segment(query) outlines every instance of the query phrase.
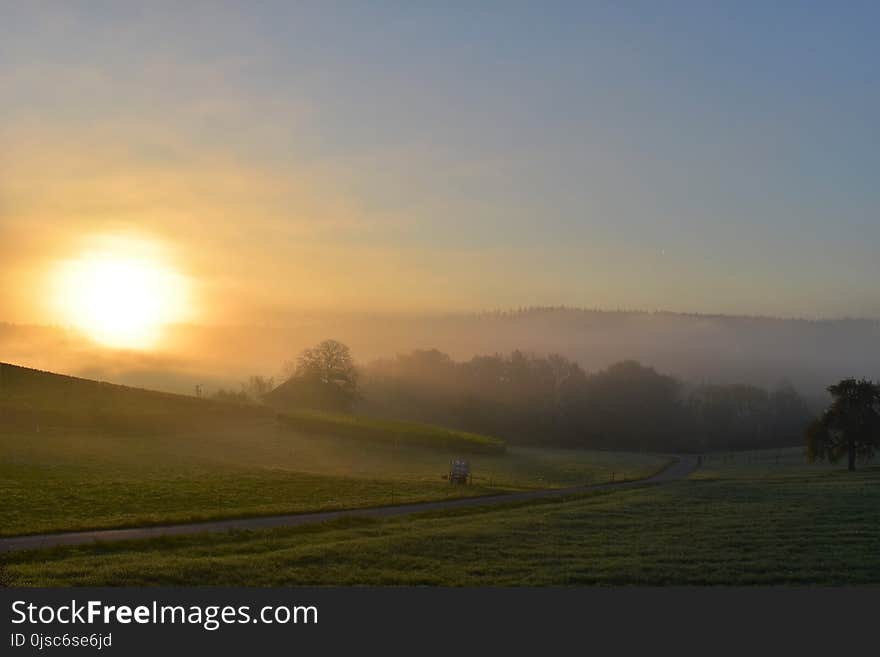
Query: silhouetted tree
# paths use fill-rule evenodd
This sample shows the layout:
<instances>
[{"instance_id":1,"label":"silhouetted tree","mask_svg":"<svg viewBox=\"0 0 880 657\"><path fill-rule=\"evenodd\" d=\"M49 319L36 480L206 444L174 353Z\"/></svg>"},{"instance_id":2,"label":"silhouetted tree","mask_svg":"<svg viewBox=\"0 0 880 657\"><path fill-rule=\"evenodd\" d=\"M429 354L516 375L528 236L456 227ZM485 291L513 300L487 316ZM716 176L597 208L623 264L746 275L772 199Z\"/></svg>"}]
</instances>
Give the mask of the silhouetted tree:
<instances>
[{"instance_id":1,"label":"silhouetted tree","mask_svg":"<svg viewBox=\"0 0 880 657\"><path fill-rule=\"evenodd\" d=\"M832 463L836 463L843 454L847 454L849 471L854 471L857 458L866 461L873 456L874 449L880 446L880 385L868 380L857 380L849 378L829 387L828 390L832 397L832 403L819 418L809 425L805 433L809 461L828 459Z\"/></svg>"},{"instance_id":2,"label":"silhouetted tree","mask_svg":"<svg viewBox=\"0 0 880 657\"><path fill-rule=\"evenodd\" d=\"M681 403L681 385L676 379L659 373L650 367L646 367L635 361L622 361L588 378L583 405L587 430L597 444L618 449L661 449L678 440L681 432L684 407Z\"/></svg>"},{"instance_id":3,"label":"silhouetted tree","mask_svg":"<svg viewBox=\"0 0 880 657\"><path fill-rule=\"evenodd\" d=\"M337 411L348 411L360 396L358 381L359 377L348 346L335 340L325 340L314 347L304 350L297 359L295 365L285 369L292 370L292 375L278 387L263 395L263 399L272 406L282 410L286 408L307 408Z\"/></svg>"},{"instance_id":4,"label":"silhouetted tree","mask_svg":"<svg viewBox=\"0 0 880 657\"><path fill-rule=\"evenodd\" d=\"M815 416L815 412L790 384L784 384L770 393L768 400L769 406L768 410L770 433L779 444L790 444L794 446L800 444L803 436L803 427Z\"/></svg>"},{"instance_id":5,"label":"silhouetted tree","mask_svg":"<svg viewBox=\"0 0 880 657\"><path fill-rule=\"evenodd\" d=\"M690 395L688 400L694 435L699 449L734 449L760 448L768 436L769 414L769 395L764 389L746 384L708 384L697 387Z\"/></svg>"},{"instance_id":6,"label":"silhouetted tree","mask_svg":"<svg viewBox=\"0 0 880 657\"><path fill-rule=\"evenodd\" d=\"M328 339L313 347L304 350L297 359L294 376L298 378L313 379L325 384L332 384L354 397L357 392L357 372L348 346L336 340Z\"/></svg>"}]
</instances>

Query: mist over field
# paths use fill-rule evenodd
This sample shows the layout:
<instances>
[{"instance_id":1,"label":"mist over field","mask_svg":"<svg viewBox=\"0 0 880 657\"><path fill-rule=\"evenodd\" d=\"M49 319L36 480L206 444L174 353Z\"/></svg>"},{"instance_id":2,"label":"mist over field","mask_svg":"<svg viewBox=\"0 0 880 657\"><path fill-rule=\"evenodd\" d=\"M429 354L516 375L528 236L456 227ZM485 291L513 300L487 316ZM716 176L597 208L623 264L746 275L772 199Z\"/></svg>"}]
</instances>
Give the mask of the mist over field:
<instances>
[{"instance_id":1,"label":"mist over field","mask_svg":"<svg viewBox=\"0 0 880 657\"><path fill-rule=\"evenodd\" d=\"M277 2L0 2L0 588L61 586L190 587L249 587L289 587L307 587L835 586L880 585L880 193L879 2ZM752 649L763 623L789 652L807 617L785 602L731 617L713 601L694 614L661 600L672 621L662 621L654 592L646 615L608 599L611 624L570 622L584 607L566 594L559 618L544 597L509 608L480 597L448 614L417 613L427 630L470 648L469 625L493 647L521 626L546 643L598 646L595 629L610 629L616 650L636 633L660 647L680 628L681 642L703 647L738 634ZM833 610L818 597L804 606L851 636L868 607L854 597L852 612L836 596ZM49 648L74 636L39 614L40 628L12 628L13 646L29 634ZM211 635L227 650L247 631L247 646L266 645L268 619ZM385 654L408 618L380 601L374 608ZM362 603L352 630L331 618L331 634L369 644ZM287 648L293 634L275 627Z\"/></svg>"},{"instance_id":2,"label":"mist over field","mask_svg":"<svg viewBox=\"0 0 880 657\"><path fill-rule=\"evenodd\" d=\"M851 319L817 321L755 317L546 308L472 314L302 313L274 326L212 326L178 325L168 329L161 349L147 351L103 349L69 328L0 324L0 360L57 372L192 395L196 384L208 391L218 387L236 386L250 375L279 376L283 364L305 348L329 336L347 343L359 365L420 349L437 349L457 360L518 350L539 355L558 353L580 364L588 373L624 360L635 360L688 383L745 383L770 388L787 383L809 397L821 395L829 382L848 376L880 377L880 321Z\"/></svg>"}]
</instances>

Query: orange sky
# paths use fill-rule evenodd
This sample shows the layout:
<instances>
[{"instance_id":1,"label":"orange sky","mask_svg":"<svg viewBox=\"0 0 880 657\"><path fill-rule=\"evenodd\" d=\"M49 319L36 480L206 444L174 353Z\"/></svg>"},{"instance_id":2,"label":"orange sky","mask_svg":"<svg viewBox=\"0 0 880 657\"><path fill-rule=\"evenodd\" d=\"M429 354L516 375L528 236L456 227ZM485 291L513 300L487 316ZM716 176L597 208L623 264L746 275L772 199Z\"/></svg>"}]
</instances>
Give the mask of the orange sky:
<instances>
[{"instance_id":1,"label":"orange sky","mask_svg":"<svg viewBox=\"0 0 880 657\"><path fill-rule=\"evenodd\" d=\"M873 125L877 94L856 74L877 42L861 39L860 20L829 33L820 48L787 21L790 43L737 31L719 17L701 16L700 29L713 39L671 39L616 8L570 8L538 18L527 9L505 12L413 9L366 22L359 8L276 7L273 11L125 8L94 12L86 4L11 7L0 29L0 145L0 321L63 323L46 285L61 261L78 258L95 241L123 238L157 246L172 269L192 283L192 318L205 322L257 323L294 309L461 310L550 305L798 316L879 316L876 189L867 178L880 162L859 126ZM868 50L852 59L834 44ZM679 16L678 28L688 37L691 16ZM727 43L729 58L705 44ZM750 60L775 63L776 68L748 66Z\"/></svg>"}]
</instances>

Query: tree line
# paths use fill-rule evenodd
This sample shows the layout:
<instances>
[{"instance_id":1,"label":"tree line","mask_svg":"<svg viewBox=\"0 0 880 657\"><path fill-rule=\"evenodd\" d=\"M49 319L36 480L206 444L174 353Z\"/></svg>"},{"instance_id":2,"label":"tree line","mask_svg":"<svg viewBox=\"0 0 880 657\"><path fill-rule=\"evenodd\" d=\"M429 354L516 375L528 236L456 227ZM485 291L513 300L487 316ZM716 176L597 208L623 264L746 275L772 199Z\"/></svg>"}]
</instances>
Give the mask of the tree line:
<instances>
[{"instance_id":1,"label":"tree line","mask_svg":"<svg viewBox=\"0 0 880 657\"><path fill-rule=\"evenodd\" d=\"M237 392L220 390L213 397L227 401L266 403L279 409L307 408L423 421L504 438L511 443L587 448L688 452L725 451L807 445L807 459L836 461L846 454L850 470L857 460L870 460L880 443L880 385L867 380L846 379L828 388L833 403L823 410L809 403L789 384L770 390L747 384L687 384L631 359L589 374L577 363L559 354L540 356L516 350L508 354L480 355L459 363L437 349L422 350L374 361L364 367L357 367L346 344L327 339L284 365L281 384L276 387L273 379L253 376Z\"/></svg>"},{"instance_id":2,"label":"tree line","mask_svg":"<svg viewBox=\"0 0 880 657\"><path fill-rule=\"evenodd\" d=\"M713 384L689 385L635 361L624 361L590 374L575 362L555 353L544 357L523 352L478 356L460 363L435 348L375 361L363 368L363 396L358 405L361 412L411 418L496 435L513 443L634 450L683 451L729 450L802 445L804 427L817 413L789 384L770 390L746 384Z\"/></svg>"}]
</instances>

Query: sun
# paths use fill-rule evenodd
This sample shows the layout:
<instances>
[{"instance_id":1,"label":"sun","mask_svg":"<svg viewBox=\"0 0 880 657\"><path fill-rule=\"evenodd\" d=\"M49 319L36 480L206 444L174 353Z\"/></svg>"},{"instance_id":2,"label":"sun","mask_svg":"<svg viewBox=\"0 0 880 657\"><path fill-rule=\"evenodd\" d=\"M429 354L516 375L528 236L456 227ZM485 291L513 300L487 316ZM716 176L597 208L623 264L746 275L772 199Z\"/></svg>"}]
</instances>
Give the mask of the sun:
<instances>
[{"instance_id":1,"label":"sun","mask_svg":"<svg viewBox=\"0 0 880 657\"><path fill-rule=\"evenodd\" d=\"M187 293L185 279L146 245L116 242L101 249L87 251L75 258L61 262L55 273L55 306L61 320L81 330L98 343L114 348L147 349L155 346L165 325L185 319Z\"/></svg>"}]
</instances>

